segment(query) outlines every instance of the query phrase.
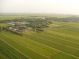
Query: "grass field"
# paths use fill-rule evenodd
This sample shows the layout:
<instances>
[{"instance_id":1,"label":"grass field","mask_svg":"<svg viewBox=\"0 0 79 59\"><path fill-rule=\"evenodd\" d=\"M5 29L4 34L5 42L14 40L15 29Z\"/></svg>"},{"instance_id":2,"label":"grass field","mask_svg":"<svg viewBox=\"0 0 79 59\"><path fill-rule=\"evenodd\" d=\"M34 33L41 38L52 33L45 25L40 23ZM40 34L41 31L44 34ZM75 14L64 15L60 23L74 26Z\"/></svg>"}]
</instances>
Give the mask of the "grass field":
<instances>
[{"instance_id":1,"label":"grass field","mask_svg":"<svg viewBox=\"0 0 79 59\"><path fill-rule=\"evenodd\" d=\"M49 28L47 28L42 32L34 32L30 31L26 32L21 36L8 31L1 31L0 34L0 59L79 59L79 23L77 22L53 22L55 23L51 24Z\"/></svg>"}]
</instances>

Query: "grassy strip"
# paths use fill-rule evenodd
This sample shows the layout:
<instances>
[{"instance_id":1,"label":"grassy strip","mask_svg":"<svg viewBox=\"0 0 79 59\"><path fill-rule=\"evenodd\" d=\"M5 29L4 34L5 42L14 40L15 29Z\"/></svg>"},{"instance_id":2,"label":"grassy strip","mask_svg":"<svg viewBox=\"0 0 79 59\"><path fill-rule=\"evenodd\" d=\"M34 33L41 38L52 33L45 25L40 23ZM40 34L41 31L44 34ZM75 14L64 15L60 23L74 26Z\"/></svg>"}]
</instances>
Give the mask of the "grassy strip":
<instances>
[{"instance_id":1,"label":"grassy strip","mask_svg":"<svg viewBox=\"0 0 79 59\"><path fill-rule=\"evenodd\" d=\"M3 54L6 58L4 59L8 58L6 59L26 59L28 58L24 56L11 47L4 42L3 41L2 42L0 38L0 54Z\"/></svg>"}]
</instances>

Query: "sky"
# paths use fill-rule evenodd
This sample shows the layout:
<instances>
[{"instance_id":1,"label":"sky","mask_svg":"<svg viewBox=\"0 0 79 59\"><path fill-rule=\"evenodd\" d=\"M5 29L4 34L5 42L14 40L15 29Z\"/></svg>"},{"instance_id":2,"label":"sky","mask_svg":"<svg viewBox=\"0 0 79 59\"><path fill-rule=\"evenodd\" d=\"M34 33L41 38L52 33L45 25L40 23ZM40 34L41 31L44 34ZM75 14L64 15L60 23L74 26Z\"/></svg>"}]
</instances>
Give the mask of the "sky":
<instances>
[{"instance_id":1,"label":"sky","mask_svg":"<svg viewBox=\"0 0 79 59\"><path fill-rule=\"evenodd\" d=\"M54 14L52 13L61 14L72 14L79 15L79 0L0 0L0 13L47 13Z\"/></svg>"}]
</instances>

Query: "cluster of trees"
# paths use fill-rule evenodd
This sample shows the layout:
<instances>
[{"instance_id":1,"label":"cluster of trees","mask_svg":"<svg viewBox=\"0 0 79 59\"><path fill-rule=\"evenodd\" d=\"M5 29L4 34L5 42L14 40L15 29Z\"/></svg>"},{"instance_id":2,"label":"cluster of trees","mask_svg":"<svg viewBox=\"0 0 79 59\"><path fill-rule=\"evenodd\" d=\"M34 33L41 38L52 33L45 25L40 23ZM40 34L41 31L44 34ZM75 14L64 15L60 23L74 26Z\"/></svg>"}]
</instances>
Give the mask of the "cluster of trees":
<instances>
[{"instance_id":1,"label":"cluster of trees","mask_svg":"<svg viewBox=\"0 0 79 59\"><path fill-rule=\"evenodd\" d=\"M26 18L28 19L20 18L22 19L9 20L3 21L3 23L8 24L10 24L5 28L8 29L14 32L14 31L17 32L22 32L24 29L25 27L25 29L29 27L34 31L36 32L43 31L44 31L44 28L48 27L48 25L52 22L50 21L45 19L39 18ZM6 29L1 27L0 26L0 30Z\"/></svg>"},{"instance_id":2,"label":"cluster of trees","mask_svg":"<svg viewBox=\"0 0 79 59\"><path fill-rule=\"evenodd\" d=\"M72 16L74 17L65 17L61 18L55 17L46 17L46 20L48 20L52 22L52 21L61 22L79 22L79 17Z\"/></svg>"},{"instance_id":3,"label":"cluster of trees","mask_svg":"<svg viewBox=\"0 0 79 59\"><path fill-rule=\"evenodd\" d=\"M46 20L38 19L40 20L32 20L26 21L30 24L26 24L26 26L32 28L32 30L38 32L39 31L43 31L43 28L48 27L49 22Z\"/></svg>"},{"instance_id":4,"label":"cluster of trees","mask_svg":"<svg viewBox=\"0 0 79 59\"><path fill-rule=\"evenodd\" d=\"M0 27L0 31L2 31L6 30L6 27Z\"/></svg>"}]
</instances>

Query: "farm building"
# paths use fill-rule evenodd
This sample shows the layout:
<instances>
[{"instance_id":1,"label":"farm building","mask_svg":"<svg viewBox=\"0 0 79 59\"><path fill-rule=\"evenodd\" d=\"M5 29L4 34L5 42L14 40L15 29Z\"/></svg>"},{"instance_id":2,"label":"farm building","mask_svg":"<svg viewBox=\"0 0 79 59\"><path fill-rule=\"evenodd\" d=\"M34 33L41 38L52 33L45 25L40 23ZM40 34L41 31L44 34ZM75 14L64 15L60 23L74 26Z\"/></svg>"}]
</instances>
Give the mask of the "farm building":
<instances>
[{"instance_id":1,"label":"farm building","mask_svg":"<svg viewBox=\"0 0 79 59\"><path fill-rule=\"evenodd\" d=\"M9 24L8 29L9 30L17 33L21 33L25 31L24 30L28 27L26 27L25 22L9 22L11 23L7 23Z\"/></svg>"}]
</instances>

